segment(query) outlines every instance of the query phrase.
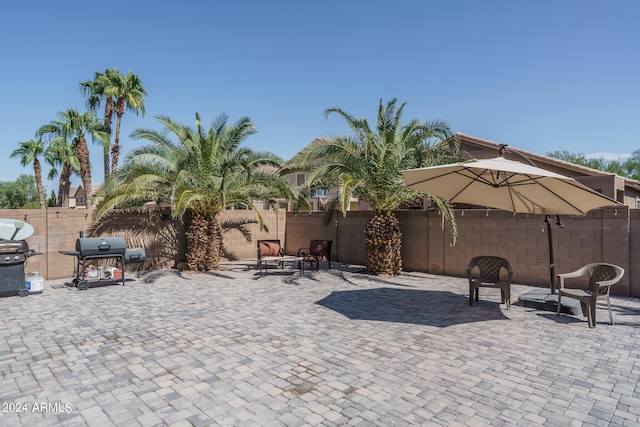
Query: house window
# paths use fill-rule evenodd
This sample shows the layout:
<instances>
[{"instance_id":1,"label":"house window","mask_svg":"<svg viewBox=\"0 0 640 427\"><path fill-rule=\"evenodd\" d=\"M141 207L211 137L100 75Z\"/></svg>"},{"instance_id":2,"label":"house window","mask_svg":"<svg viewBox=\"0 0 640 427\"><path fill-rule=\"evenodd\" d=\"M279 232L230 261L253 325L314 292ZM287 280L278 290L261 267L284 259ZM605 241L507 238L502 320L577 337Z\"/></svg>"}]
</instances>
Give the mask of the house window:
<instances>
[{"instance_id":1,"label":"house window","mask_svg":"<svg viewBox=\"0 0 640 427\"><path fill-rule=\"evenodd\" d=\"M297 187L301 187L305 185L306 183L306 174L304 173L299 173L297 174L296 175L296 185Z\"/></svg>"},{"instance_id":2,"label":"house window","mask_svg":"<svg viewBox=\"0 0 640 427\"><path fill-rule=\"evenodd\" d=\"M327 189L323 189L319 188L318 189L314 189L312 194L311 197L316 198L321 196L325 196L328 194L328 190Z\"/></svg>"}]
</instances>

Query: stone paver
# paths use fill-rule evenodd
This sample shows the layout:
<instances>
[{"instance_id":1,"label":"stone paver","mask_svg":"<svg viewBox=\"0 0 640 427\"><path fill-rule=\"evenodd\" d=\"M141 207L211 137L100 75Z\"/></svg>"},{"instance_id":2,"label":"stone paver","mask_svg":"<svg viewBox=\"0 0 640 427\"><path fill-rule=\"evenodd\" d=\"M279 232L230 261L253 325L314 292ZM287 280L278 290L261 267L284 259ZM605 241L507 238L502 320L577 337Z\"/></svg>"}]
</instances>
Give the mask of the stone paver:
<instances>
[{"instance_id":1,"label":"stone paver","mask_svg":"<svg viewBox=\"0 0 640 427\"><path fill-rule=\"evenodd\" d=\"M324 425L373 426L402 425L511 425L532 426L638 425L640 421L640 300L613 296L616 326L609 325L606 308L599 306L597 328L589 329L584 317L554 314L513 304L510 310L499 304L498 292L482 291L479 304L469 307L466 279L409 273L391 279L362 274L356 266L335 265L334 270L308 271L301 278L295 270L274 271L262 277L255 271L237 267L206 274L181 274L169 270L128 276L127 285L94 286L82 292L61 281L46 282L44 293L21 297L0 298L0 425L59 426L105 425L174 426L291 426ZM512 302L532 287L513 285Z\"/></svg>"}]
</instances>

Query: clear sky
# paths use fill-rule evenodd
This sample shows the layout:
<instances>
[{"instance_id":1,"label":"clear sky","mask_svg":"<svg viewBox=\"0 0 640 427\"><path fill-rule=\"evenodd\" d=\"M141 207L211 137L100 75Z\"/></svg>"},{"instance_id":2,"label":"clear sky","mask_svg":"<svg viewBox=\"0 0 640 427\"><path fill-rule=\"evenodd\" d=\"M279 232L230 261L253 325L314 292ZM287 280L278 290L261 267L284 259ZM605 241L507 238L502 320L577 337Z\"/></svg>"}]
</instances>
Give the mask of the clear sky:
<instances>
[{"instance_id":1,"label":"clear sky","mask_svg":"<svg viewBox=\"0 0 640 427\"><path fill-rule=\"evenodd\" d=\"M32 168L24 168L8 154L65 108L87 109L78 84L111 67L139 74L148 93L145 118L126 113L123 119L121 142L124 152L143 141L130 140L129 133L140 127L159 128L153 116L161 114L192 125L197 111L207 124L221 113L228 113L231 122L248 115L259 131L245 142L252 149L272 151L286 160L318 136L333 136L346 130L339 116L324 117L324 110L333 106L374 121L379 101L394 98L407 103L404 119L445 120L456 131L541 154L560 149L583 154L601 153L626 154L640 148L640 1L632 0L491 1L467 0L435 1L422 0L226 1L200 0L160 1L25 0L3 4L0 22L0 140L4 149L0 171L0 181L14 180L21 173L32 174ZM103 181L101 149L92 144L92 181L97 184ZM47 182L47 191L57 190L55 183Z\"/></svg>"}]
</instances>

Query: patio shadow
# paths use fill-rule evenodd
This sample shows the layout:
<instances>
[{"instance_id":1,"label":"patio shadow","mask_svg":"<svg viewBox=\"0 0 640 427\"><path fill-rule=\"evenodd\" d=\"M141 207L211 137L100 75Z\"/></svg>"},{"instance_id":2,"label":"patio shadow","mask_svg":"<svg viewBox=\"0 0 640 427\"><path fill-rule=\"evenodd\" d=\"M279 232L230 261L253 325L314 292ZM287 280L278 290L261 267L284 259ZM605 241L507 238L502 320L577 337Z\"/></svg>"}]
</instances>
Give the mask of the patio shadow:
<instances>
[{"instance_id":1,"label":"patio shadow","mask_svg":"<svg viewBox=\"0 0 640 427\"><path fill-rule=\"evenodd\" d=\"M495 320L502 320L509 319L502 312L497 302L482 301L471 308L468 304L468 296L445 291L402 289L384 287L380 288L361 290L335 291L315 303L340 313L350 319L359 320L380 321L444 327L459 324Z\"/></svg>"}]
</instances>

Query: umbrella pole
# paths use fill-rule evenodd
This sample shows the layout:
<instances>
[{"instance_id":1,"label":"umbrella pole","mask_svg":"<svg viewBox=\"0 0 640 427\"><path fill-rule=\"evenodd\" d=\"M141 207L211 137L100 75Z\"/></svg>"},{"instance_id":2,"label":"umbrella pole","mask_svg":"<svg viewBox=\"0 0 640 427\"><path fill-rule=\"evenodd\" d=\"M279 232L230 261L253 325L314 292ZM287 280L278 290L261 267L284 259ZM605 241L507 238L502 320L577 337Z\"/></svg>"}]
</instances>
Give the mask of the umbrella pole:
<instances>
[{"instance_id":1,"label":"umbrella pole","mask_svg":"<svg viewBox=\"0 0 640 427\"><path fill-rule=\"evenodd\" d=\"M548 237L549 255L550 280L550 289L552 294L555 294L555 270L553 250L552 235L551 221L549 215L545 215L545 222L547 226Z\"/></svg>"}]
</instances>

